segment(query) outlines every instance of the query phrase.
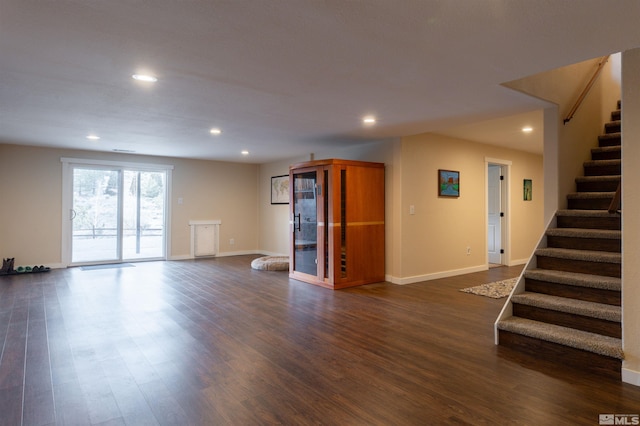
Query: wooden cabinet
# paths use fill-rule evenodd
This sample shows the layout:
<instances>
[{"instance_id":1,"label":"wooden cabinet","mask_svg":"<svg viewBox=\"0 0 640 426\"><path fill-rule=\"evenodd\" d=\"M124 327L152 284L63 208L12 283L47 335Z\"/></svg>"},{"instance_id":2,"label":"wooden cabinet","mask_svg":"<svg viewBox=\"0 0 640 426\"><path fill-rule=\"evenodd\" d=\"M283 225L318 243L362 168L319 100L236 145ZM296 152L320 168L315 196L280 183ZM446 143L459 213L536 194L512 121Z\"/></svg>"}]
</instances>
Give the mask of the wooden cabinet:
<instances>
[{"instance_id":1,"label":"wooden cabinet","mask_svg":"<svg viewBox=\"0 0 640 426\"><path fill-rule=\"evenodd\" d=\"M299 280L329 288L336 289L383 281L385 277L384 239L385 235L384 210L384 164L334 159L298 163L290 167L290 277Z\"/></svg>"}]
</instances>

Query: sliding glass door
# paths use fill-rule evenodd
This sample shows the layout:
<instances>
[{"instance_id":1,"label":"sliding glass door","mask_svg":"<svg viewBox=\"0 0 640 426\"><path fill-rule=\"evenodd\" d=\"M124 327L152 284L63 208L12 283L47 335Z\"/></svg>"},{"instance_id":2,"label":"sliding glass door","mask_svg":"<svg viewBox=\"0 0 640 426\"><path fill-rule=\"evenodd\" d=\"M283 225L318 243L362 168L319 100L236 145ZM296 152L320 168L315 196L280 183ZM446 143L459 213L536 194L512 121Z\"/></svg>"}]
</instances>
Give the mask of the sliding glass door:
<instances>
[{"instance_id":1,"label":"sliding glass door","mask_svg":"<svg viewBox=\"0 0 640 426\"><path fill-rule=\"evenodd\" d=\"M166 255L166 224L167 170L148 170L98 165L70 164L71 197L69 215L71 226L67 227L70 233L70 264L114 263L133 260L164 259Z\"/></svg>"},{"instance_id":2,"label":"sliding glass door","mask_svg":"<svg viewBox=\"0 0 640 426\"><path fill-rule=\"evenodd\" d=\"M121 231L118 212L120 203L120 171L111 169L97 169L73 168L73 200L71 216L72 222L72 263L82 263L116 261L120 259L119 242Z\"/></svg>"},{"instance_id":3,"label":"sliding glass door","mask_svg":"<svg viewBox=\"0 0 640 426\"><path fill-rule=\"evenodd\" d=\"M146 258L157 258L164 257L164 239L165 208L164 204L165 196L166 178L164 172L125 170L123 178L123 259L128 260Z\"/></svg>"}]
</instances>

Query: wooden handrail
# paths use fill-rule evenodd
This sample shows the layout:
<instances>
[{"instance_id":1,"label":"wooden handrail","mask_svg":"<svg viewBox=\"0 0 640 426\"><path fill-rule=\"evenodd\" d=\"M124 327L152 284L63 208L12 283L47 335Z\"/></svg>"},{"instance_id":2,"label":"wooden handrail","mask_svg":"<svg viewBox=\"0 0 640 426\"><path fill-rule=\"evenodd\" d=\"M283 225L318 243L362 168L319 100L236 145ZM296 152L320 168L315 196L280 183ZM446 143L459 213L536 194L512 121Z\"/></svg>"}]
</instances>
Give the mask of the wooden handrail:
<instances>
[{"instance_id":1,"label":"wooden handrail","mask_svg":"<svg viewBox=\"0 0 640 426\"><path fill-rule=\"evenodd\" d=\"M580 95L572 108L562 123L566 125L573 117L575 113L583 101L600 74L604 66L608 60L610 55L607 55L601 58L593 75Z\"/></svg>"},{"instance_id":2,"label":"wooden handrail","mask_svg":"<svg viewBox=\"0 0 640 426\"><path fill-rule=\"evenodd\" d=\"M620 214L621 212L621 182L620 182L608 209L609 214Z\"/></svg>"}]
</instances>

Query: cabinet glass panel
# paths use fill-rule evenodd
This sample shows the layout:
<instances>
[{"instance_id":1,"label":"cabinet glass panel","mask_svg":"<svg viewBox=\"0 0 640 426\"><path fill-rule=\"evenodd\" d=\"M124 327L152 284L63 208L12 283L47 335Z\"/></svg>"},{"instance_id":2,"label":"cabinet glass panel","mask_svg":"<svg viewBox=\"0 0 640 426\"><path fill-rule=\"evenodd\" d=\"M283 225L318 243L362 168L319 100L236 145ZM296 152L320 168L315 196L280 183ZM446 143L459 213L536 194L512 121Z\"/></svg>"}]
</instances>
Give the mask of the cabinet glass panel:
<instances>
[{"instance_id":1,"label":"cabinet glass panel","mask_svg":"<svg viewBox=\"0 0 640 426\"><path fill-rule=\"evenodd\" d=\"M294 270L300 272L312 275L317 275L317 255L318 251L317 242L317 209L316 186L317 181L316 172L297 173L293 175L294 200L293 211L294 245Z\"/></svg>"}]
</instances>

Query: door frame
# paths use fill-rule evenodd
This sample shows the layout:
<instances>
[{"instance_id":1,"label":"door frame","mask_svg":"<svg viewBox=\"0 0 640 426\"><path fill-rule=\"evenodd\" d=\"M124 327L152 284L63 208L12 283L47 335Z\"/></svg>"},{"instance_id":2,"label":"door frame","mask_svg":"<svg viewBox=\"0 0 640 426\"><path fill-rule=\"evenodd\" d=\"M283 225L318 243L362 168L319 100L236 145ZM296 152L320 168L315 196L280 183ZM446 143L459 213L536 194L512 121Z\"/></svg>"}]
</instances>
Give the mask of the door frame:
<instances>
[{"instance_id":1,"label":"door frame","mask_svg":"<svg viewBox=\"0 0 640 426\"><path fill-rule=\"evenodd\" d=\"M72 263L72 227L71 214L73 199L73 168L76 166L89 167L93 166L100 167L110 167L122 170L159 171L166 172L165 211L164 223L165 235L164 260L170 258L171 236L171 205L170 201L171 197L171 186L173 165L140 163L103 160L71 158L61 157L62 169L62 212L61 217L62 221L61 250L61 259L63 267L80 265L80 263ZM109 264L122 262L122 253L120 252L120 259L115 261L95 262L90 263L95 264L105 263Z\"/></svg>"},{"instance_id":2,"label":"door frame","mask_svg":"<svg viewBox=\"0 0 640 426\"><path fill-rule=\"evenodd\" d=\"M489 263L488 246L488 224L489 220L488 215L488 184L489 166L500 166L504 178L501 182L500 188L501 194L501 211L504 212L504 216L500 222L501 232L501 246L503 253L501 256L501 265L511 266L511 241L510 237L511 233L510 208L511 180L511 171L512 161L508 160L485 157L485 207L484 211L485 217L484 223L485 241L485 263L488 267Z\"/></svg>"}]
</instances>

